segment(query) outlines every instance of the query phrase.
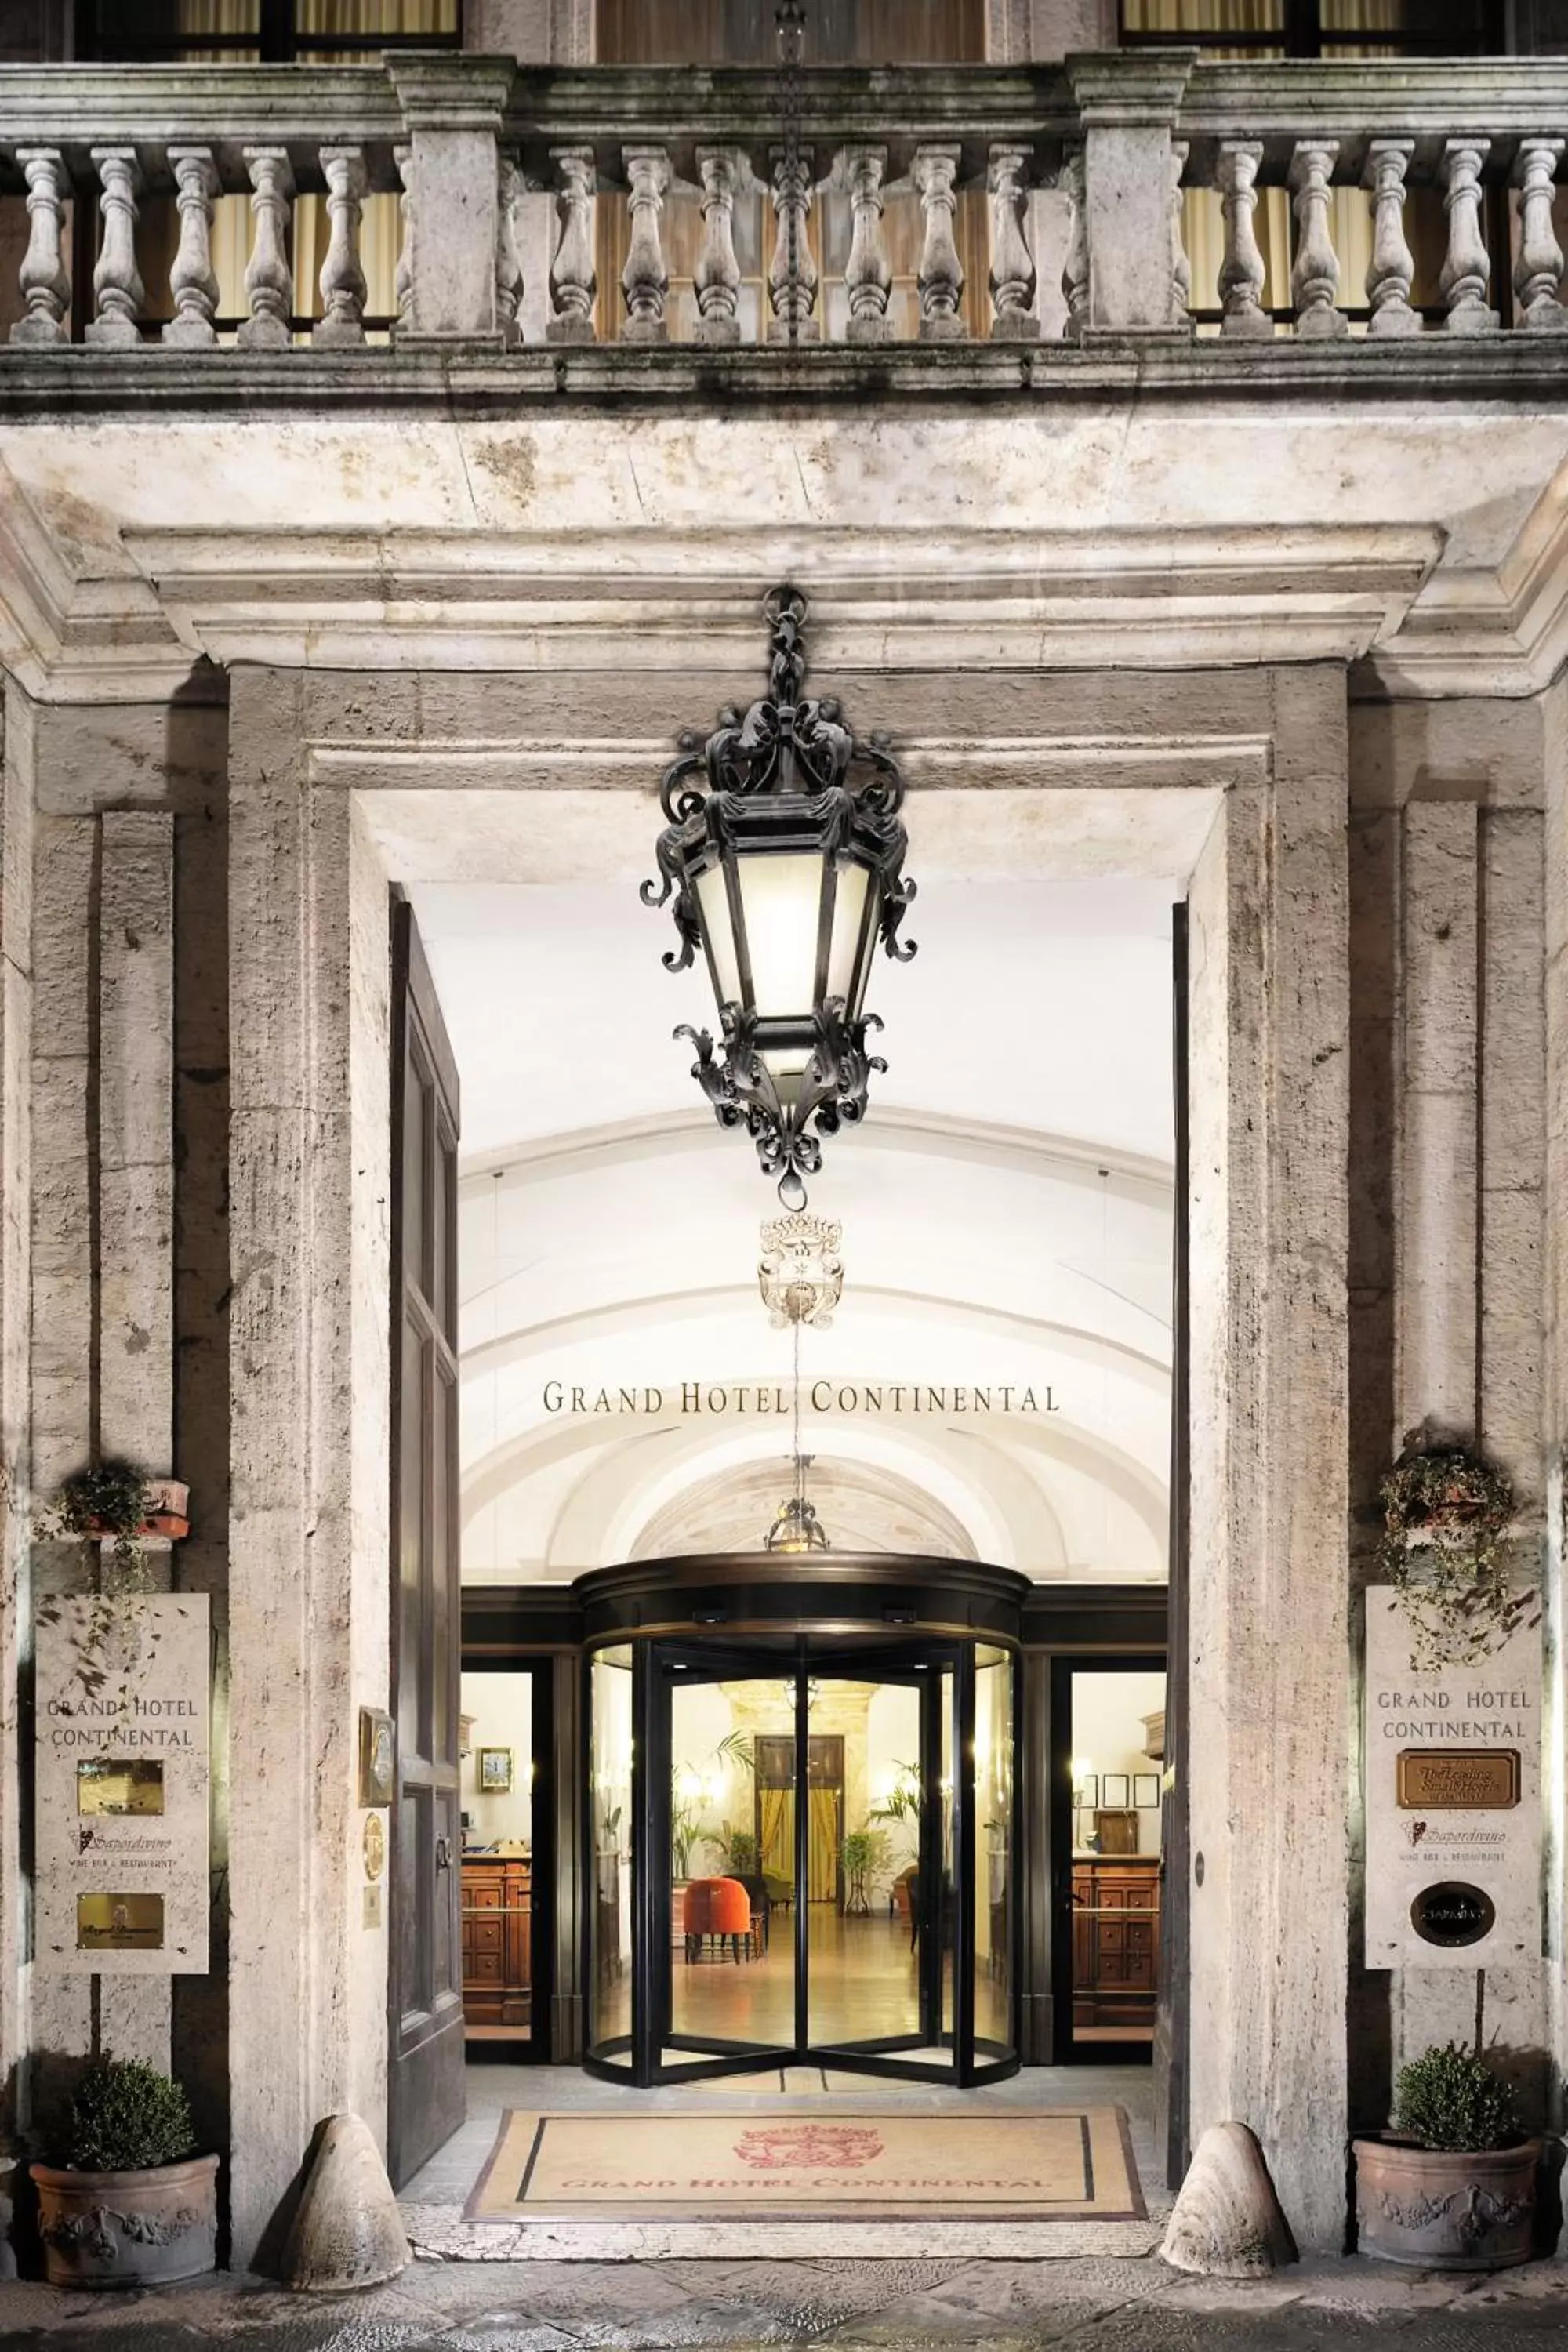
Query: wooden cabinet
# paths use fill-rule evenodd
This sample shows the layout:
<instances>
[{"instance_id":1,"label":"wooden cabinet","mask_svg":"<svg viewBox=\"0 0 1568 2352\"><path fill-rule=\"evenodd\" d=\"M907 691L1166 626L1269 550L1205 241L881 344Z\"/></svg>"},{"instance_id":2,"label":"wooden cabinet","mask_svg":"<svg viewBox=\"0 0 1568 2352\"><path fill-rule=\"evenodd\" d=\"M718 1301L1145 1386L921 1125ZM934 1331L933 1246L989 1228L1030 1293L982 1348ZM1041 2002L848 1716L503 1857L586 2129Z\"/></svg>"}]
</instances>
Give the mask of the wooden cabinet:
<instances>
[{"instance_id":1,"label":"wooden cabinet","mask_svg":"<svg viewBox=\"0 0 1568 2352\"><path fill-rule=\"evenodd\" d=\"M1072 1867L1073 1938L1072 1948L1074 2029L1152 2029L1154 2021L1159 1946L1160 1862L1156 1856L1075 1859Z\"/></svg>"},{"instance_id":2,"label":"wooden cabinet","mask_svg":"<svg viewBox=\"0 0 1568 2352\"><path fill-rule=\"evenodd\" d=\"M531 1864L526 1857L465 1858L462 1868L462 1995L465 2023L469 2032L501 2029L516 2032L531 2026Z\"/></svg>"}]
</instances>

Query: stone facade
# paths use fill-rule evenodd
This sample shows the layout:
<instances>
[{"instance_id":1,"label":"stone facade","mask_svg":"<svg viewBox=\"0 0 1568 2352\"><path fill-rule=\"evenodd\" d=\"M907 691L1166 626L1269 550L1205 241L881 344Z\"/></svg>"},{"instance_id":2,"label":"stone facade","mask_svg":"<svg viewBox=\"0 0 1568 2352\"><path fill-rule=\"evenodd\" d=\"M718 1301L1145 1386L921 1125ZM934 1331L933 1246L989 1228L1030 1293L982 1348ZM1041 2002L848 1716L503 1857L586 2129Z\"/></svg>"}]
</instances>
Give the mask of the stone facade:
<instances>
[{"instance_id":1,"label":"stone facade","mask_svg":"<svg viewBox=\"0 0 1568 2352\"><path fill-rule=\"evenodd\" d=\"M1400 2058L1470 2023L1462 1978L1360 1969L1359 1590L1371 1575L1377 1478L1410 1430L1477 1440L1516 1482L1521 1557L1547 1593L1548 1680L1560 1742L1565 1046L1564 341L1530 326L1361 339L1306 326L1333 298L1304 278L1278 338L1194 337L1171 236L1177 184L1225 185L1222 150L1257 144L1261 182L1317 198L1310 156L1404 137L1431 187L1458 139L1505 174L1568 113L1568 75L1489 59L1458 91L1422 70L1336 68L1284 93L1270 71L1084 56L1057 77L988 68L916 89L833 75L813 96L820 145L889 140L904 173L942 146L973 181L1022 138L1061 248L1035 310L1042 336L869 346L574 345L545 333L571 307L522 237L521 348L510 349L495 267L511 156L572 210L563 152L621 190L633 142L694 166L700 121L671 75L563 73L545 110L495 58L407 63L290 86L289 146L351 145L414 217L405 318L390 349L125 350L20 341L0 359L0 644L6 669L0 856L0 1884L23 1884L26 1658L37 1596L81 1583L80 1549L34 1540L34 1507L92 1451L129 1450L193 1483L196 1531L167 1572L210 1596L216 1632L211 1973L93 1988L37 1964L25 1903L0 1906L0 2017L12 2131L33 2129L68 2062L100 2043L174 2063L195 2087L205 2136L229 2151L233 2257L275 2261L310 2132L343 2106L384 2127L387 1925L364 1923L356 1715L387 1701L388 882L616 874L645 856L651 783L676 728L747 689L760 589L787 572L811 592L821 623L815 681L858 709L892 708L927 839L1005 872L1184 872L1191 877L1191 1706L1204 1746L1191 1785L1191 2126L1247 2125L1304 2246L1341 2243L1348 2133L1382 2119ZM222 92L172 75L134 124L110 76L0 75L0 155L85 156L128 138L165 157L189 145L271 204L243 154L280 91L260 75ZM1536 2122L1561 2120L1564 2040L1562 1766L1548 1769L1546 1949L1489 1992ZM561 8L496 9L486 39L576 58ZM761 100L731 89L723 131L738 144L772 136ZM46 246L64 187L49 163L37 202Z\"/></svg>"}]
</instances>

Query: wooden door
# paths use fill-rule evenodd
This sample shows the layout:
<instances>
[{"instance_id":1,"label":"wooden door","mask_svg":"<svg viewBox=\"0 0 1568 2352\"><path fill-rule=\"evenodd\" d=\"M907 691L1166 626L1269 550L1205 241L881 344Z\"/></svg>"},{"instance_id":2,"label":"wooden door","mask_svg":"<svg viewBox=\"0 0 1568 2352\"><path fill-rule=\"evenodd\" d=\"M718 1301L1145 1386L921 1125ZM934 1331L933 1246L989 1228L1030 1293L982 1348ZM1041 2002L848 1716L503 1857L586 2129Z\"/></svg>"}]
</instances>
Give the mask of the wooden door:
<instances>
[{"instance_id":1,"label":"wooden door","mask_svg":"<svg viewBox=\"0 0 1568 2352\"><path fill-rule=\"evenodd\" d=\"M1187 908L1184 902L1173 909L1173 1055L1175 1232L1173 1257L1173 1339L1167 1677L1163 1766L1158 1977L1153 2047L1155 2130L1169 2188L1180 2187L1189 2161L1188 2120L1190 1870L1188 1691L1189 1577L1188 1423L1190 1405L1189 1360L1188 1094L1189 1076Z\"/></svg>"},{"instance_id":2,"label":"wooden door","mask_svg":"<svg viewBox=\"0 0 1568 2352\"><path fill-rule=\"evenodd\" d=\"M396 1782L391 1822L388 2168L395 2186L402 2186L465 2119L464 2049L461 1991L459 1763L460 1581L458 1532L456 1177L458 1118L458 1076L410 905L395 893L392 908L392 1007L391 1689L396 1743Z\"/></svg>"}]
</instances>

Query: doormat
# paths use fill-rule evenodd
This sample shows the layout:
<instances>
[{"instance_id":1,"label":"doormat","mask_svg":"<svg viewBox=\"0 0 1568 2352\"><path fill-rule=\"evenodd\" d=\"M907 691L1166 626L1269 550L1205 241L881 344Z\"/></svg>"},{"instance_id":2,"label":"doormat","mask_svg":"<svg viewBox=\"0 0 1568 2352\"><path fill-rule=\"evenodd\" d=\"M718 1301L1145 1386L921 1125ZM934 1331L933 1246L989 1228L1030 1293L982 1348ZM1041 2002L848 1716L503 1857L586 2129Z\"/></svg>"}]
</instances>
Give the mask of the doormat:
<instances>
[{"instance_id":1,"label":"doormat","mask_svg":"<svg viewBox=\"0 0 1568 2352\"><path fill-rule=\"evenodd\" d=\"M503 2114L497 2144L465 2211L468 2222L639 2220L907 2221L1124 2221L1146 2219L1122 2109L1107 2107L942 2116L937 2129L929 2115L784 2111L600 2116L515 2111Z\"/></svg>"}]
</instances>

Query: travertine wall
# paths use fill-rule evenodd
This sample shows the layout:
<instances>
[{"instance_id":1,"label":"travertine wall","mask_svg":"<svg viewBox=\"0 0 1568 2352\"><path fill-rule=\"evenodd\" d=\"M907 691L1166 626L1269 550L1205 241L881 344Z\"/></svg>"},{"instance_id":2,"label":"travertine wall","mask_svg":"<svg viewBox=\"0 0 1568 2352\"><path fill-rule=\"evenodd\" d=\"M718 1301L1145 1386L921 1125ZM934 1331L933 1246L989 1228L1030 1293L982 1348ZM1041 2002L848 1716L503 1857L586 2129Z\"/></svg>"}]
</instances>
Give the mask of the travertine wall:
<instances>
[{"instance_id":1,"label":"travertine wall","mask_svg":"<svg viewBox=\"0 0 1568 2352\"><path fill-rule=\"evenodd\" d=\"M386 1926L365 1923L354 1747L358 1706L386 1699L386 887L402 856L380 804L441 782L441 745L460 744L483 795L441 794L448 830L483 823L487 871L523 840L590 863L617 811L646 831L643 798L505 782L509 748L576 723L550 676L338 676L241 670L178 708L72 712L7 697L0 903L0 1411L9 1499L0 1622L8 1705L28 1639L26 1486L45 1494L110 1434L193 1480L195 1531L172 1572L212 1594L217 1628L213 1974L163 1989L89 1989L27 1969L19 1906L0 1911L0 2022L7 2053L68 2056L103 2042L172 2056L196 2090L206 2138L233 2141L235 2252L265 2255L317 2119L344 2104L384 2120ZM1562 1523L1563 1280L1544 1203L1563 1187L1564 1069L1568 768L1559 702L1347 705L1344 671L1328 663L1273 673L900 676L900 731L1009 745L971 816L1031 845L1052 795L1100 812L1076 836L1154 838L1171 795L1186 793L1208 829L1192 880L1193 1717L1201 1728L1191 1801L1194 2126L1233 2114L1258 2130L1302 2242L1334 2246L1344 2226L1343 2133L1384 2115L1391 2068L1408 2047L1468 2024L1474 1989L1462 1974L1364 1977L1357 1962L1356 1589L1370 1559L1375 1480L1409 1426L1476 1433L1546 1522L1550 1631L1557 1637ZM1561 1959L1490 1985L1489 2015L1543 2105L1564 2046ZM595 680L596 731L645 746L736 687L699 672L628 679ZM0 1757L0 1839L21 1853L16 1714ZM1561 1769L1551 1769L1551 1952L1561 1954ZM37 1580L81 1580L81 1549L34 1548ZM854 707L887 698L887 678L834 678Z\"/></svg>"},{"instance_id":2,"label":"travertine wall","mask_svg":"<svg viewBox=\"0 0 1568 2352\"><path fill-rule=\"evenodd\" d=\"M1518 1572L1532 1579L1540 1570L1545 1475L1543 1251L1546 1227L1545 843L1549 713L1542 700L1352 705L1352 1497L1356 1589L1375 1574L1378 1478L1410 1434L1477 1443L1510 1475L1522 1505ZM1448 1968L1363 1975L1356 1919L1352 1965L1352 2120L1368 2128L1382 2124L1397 2066L1433 2041L1471 2036L1477 2012L1474 1972ZM1485 2028L1506 2051L1535 2121L1556 2110L1547 2063L1547 1984L1559 1971L1546 1962L1525 1969L1488 1971ZM1552 1851L1558 1840L1562 1774L1546 1771Z\"/></svg>"}]
</instances>

